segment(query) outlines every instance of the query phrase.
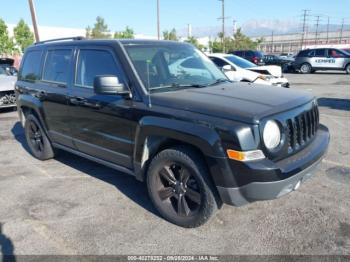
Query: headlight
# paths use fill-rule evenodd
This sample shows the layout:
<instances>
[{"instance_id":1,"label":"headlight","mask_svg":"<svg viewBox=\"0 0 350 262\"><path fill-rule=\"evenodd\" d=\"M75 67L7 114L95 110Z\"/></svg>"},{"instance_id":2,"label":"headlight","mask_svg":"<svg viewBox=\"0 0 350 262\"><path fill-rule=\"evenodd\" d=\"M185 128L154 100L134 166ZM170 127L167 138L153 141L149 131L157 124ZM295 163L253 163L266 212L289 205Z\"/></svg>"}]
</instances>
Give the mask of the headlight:
<instances>
[{"instance_id":1,"label":"headlight","mask_svg":"<svg viewBox=\"0 0 350 262\"><path fill-rule=\"evenodd\" d=\"M264 143L267 149L271 150L277 148L279 145L281 141L281 132L279 126L276 121L272 120L269 120L266 124L263 133L263 137Z\"/></svg>"},{"instance_id":2,"label":"headlight","mask_svg":"<svg viewBox=\"0 0 350 262\"><path fill-rule=\"evenodd\" d=\"M258 78L259 79L266 81L271 81L271 80L273 77L265 75L259 75Z\"/></svg>"}]
</instances>

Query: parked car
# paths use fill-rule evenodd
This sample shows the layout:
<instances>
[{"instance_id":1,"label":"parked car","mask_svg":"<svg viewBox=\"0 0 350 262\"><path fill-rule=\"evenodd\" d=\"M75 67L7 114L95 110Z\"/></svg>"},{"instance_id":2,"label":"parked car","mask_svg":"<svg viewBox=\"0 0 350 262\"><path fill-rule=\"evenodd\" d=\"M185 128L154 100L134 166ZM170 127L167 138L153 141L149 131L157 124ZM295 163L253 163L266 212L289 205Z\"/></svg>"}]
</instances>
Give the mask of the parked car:
<instances>
[{"instance_id":1,"label":"parked car","mask_svg":"<svg viewBox=\"0 0 350 262\"><path fill-rule=\"evenodd\" d=\"M246 83L231 83L209 58L190 44L166 41L124 40L84 40L80 38L40 42L26 50L19 74L16 91L20 119L24 126L28 147L33 156L41 160L52 159L55 155L55 147L110 167L146 182L151 201L162 216L174 224L186 227L197 227L208 221L223 203L240 206L251 202L277 198L298 189L313 174L313 170L322 159L327 149L330 137L328 129L319 122L319 112L315 97L308 93L280 88L273 88ZM170 65L187 58L192 59L191 63L197 67L201 65L203 72L184 68L182 72L175 71Z\"/></svg>"},{"instance_id":2,"label":"parked car","mask_svg":"<svg viewBox=\"0 0 350 262\"><path fill-rule=\"evenodd\" d=\"M213 54L209 54L208 57L222 70L231 81L241 82L240 81L266 85L279 86L289 88L289 83L287 79L283 77L281 67L275 66L258 66L244 59L234 55L226 54L222 54L217 53Z\"/></svg>"},{"instance_id":3,"label":"parked car","mask_svg":"<svg viewBox=\"0 0 350 262\"><path fill-rule=\"evenodd\" d=\"M295 53L290 52L286 53L282 53L278 56L284 59L285 58L293 58L294 54Z\"/></svg>"},{"instance_id":4,"label":"parked car","mask_svg":"<svg viewBox=\"0 0 350 262\"><path fill-rule=\"evenodd\" d=\"M12 68L11 60L9 59L0 58L0 109L3 108L15 107L16 105L16 99L14 89L17 78L15 72ZM13 59L12 62L13 64Z\"/></svg>"},{"instance_id":5,"label":"parked car","mask_svg":"<svg viewBox=\"0 0 350 262\"><path fill-rule=\"evenodd\" d=\"M316 49L308 49L300 51L296 57L295 61L293 64L294 68L304 74L308 73L312 73L318 70L340 70L344 71L350 75L350 54L342 50L333 48L318 48Z\"/></svg>"},{"instance_id":6,"label":"parked car","mask_svg":"<svg viewBox=\"0 0 350 262\"><path fill-rule=\"evenodd\" d=\"M259 51L249 50L243 50L239 51L236 51L232 52L232 54L238 56L247 60L257 65L264 65L264 63L263 59L264 55L263 53Z\"/></svg>"},{"instance_id":7,"label":"parked car","mask_svg":"<svg viewBox=\"0 0 350 262\"><path fill-rule=\"evenodd\" d=\"M6 71L8 75L17 76L18 71L13 65L15 61L14 59L10 58L0 58L0 67Z\"/></svg>"},{"instance_id":8,"label":"parked car","mask_svg":"<svg viewBox=\"0 0 350 262\"><path fill-rule=\"evenodd\" d=\"M265 55L264 57L264 61L265 65L276 65L281 66L283 72L287 73L288 72L292 72L294 68L292 66L295 59L292 57L285 56L269 55Z\"/></svg>"}]
</instances>

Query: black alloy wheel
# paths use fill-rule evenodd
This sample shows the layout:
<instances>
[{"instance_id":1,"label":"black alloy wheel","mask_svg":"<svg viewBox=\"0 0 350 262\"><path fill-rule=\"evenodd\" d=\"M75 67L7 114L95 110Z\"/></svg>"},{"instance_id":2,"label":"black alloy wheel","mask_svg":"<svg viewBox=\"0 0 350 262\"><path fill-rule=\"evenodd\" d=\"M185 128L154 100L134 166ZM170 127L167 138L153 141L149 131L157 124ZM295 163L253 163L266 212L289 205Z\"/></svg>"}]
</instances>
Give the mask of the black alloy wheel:
<instances>
[{"instance_id":1,"label":"black alloy wheel","mask_svg":"<svg viewBox=\"0 0 350 262\"><path fill-rule=\"evenodd\" d=\"M201 203L201 196L200 189L196 180L190 173L186 167L179 163L167 163L158 173L158 179L156 180L158 193L159 197L171 212L175 212L179 216L183 216L183 217L196 215L199 211Z\"/></svg>"},{"instance_id":2,"label":"black alloy wheel","mask_svg":"<svg viewBox=\"0 0 350 262\"><path fill-rule=\"evenodd\" d=\"M190 148L183 146L164 150L157 154L152 160L148 169L147 176L147 186L150 197L154 205L162 216L169 221L177 225L188 228L197 227L205 223L211 218L218 208L218 203L220 204L216 189L211 181L204 161L198 156L198 152L194 151Z\"/></svg>"},{"instance_id":3,"label":"black alloy wheel","mask_svg":"<svg viewBox=\"0 0 350 262\"><path fill-rule=\"evenodd\" d=\"M33 156L40 160L47 160L53 158L55 155L54 150L49 139L48 138L41 125L38 119L33 115L29 114L30 115L25 116L25 134L27 143L31 152Z\"/></svg>"}]
</instances>

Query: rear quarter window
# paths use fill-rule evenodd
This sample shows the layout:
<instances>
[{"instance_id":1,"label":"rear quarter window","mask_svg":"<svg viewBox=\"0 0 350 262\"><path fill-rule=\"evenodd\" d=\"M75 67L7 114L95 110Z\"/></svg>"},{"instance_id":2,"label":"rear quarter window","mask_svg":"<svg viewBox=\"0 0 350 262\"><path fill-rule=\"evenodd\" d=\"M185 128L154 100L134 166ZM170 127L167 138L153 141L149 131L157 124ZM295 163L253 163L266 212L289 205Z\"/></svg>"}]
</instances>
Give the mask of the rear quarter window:
<instances>
[{"instance_id":1,"label":"rear quarter window","mask_svg":"<svg viewBox=\"0 0 350 262\"><path fill-rule=\"evenodd\" d=\"M25 56L23 64L19 74L19 80L26 81L35 81L40 80L41 70L41 63L43 51L29 51Z\"/></svg>"}]
</instances>

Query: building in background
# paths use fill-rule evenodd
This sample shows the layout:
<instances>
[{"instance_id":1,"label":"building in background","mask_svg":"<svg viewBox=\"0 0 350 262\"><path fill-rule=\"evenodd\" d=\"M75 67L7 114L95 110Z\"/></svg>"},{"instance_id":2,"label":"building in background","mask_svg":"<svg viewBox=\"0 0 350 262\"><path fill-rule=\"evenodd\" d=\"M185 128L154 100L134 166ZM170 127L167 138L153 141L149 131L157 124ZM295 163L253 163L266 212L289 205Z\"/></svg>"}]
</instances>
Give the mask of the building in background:
<instances>
[{"instance_id":1,"label":"building in background","mask_svg":"<svg viewBox=\"0 0 350 262\"><path fill-rule=\"evenodd\" d=\"M321 32L316 35L314 32L310 32L305 35L304 40L302 46L302 37L301 33L297 34L273 35L267 36L254 37L251 39L256 40L263 37L263 41L258 48L265 53L277 54L290 52L292 53L296 53L302 49L323 47L346 48L350 48L350 31L343 31L342 34L339 30L335 32Z\"/></svg>"}]
</instances>

